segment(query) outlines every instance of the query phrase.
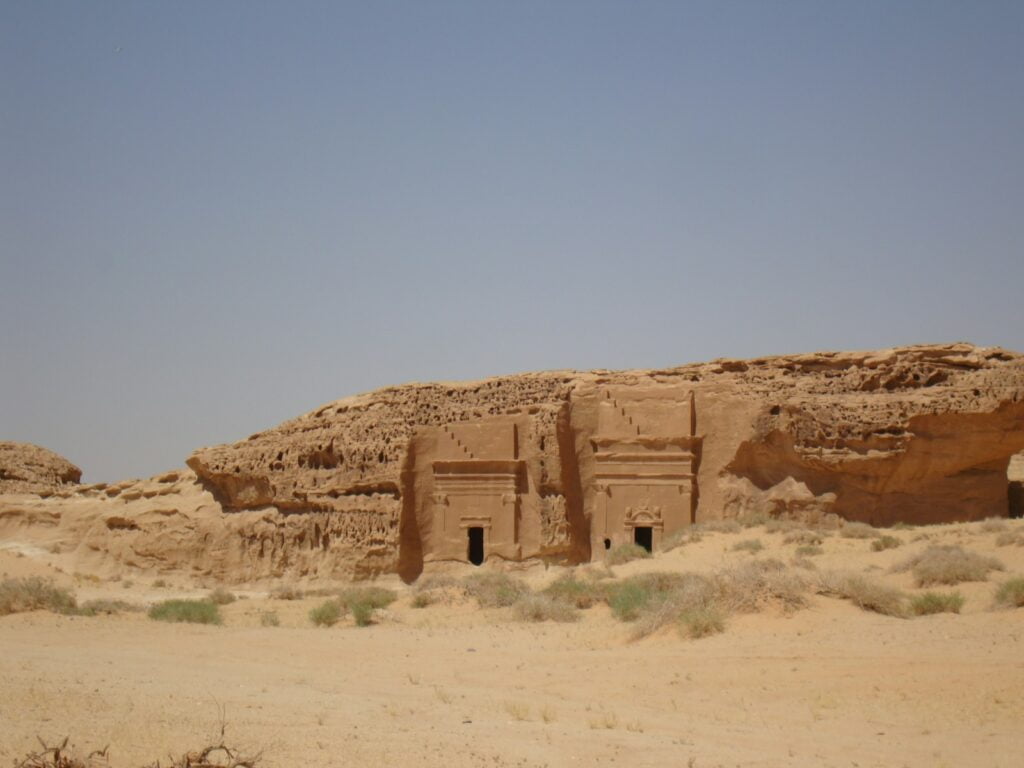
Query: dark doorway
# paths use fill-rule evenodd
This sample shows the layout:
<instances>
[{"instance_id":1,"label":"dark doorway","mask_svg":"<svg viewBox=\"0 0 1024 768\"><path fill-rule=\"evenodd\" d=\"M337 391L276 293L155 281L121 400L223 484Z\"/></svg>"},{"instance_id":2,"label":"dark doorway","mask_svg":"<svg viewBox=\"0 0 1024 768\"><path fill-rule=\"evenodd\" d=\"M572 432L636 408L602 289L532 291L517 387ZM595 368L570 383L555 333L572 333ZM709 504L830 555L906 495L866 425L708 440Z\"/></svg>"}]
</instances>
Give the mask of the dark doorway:
<instances>
[{"instance_id":1,"label":"dark doorway","mask_svg":"<svg viewBox=\"0 0 1024 768\"><path fill-rule=\"evenodd\" d=\"M653 546L652 527L634 527L634 540L637 545L644 548L647 552L651 552Z\"/></svg>"},{"instance_id":2,"label":"dark doorway","mask_svg":"<svg viewBox=\"0 0 1024 768\"><path fill-rule=\"evenodd\" d=\"M468 534L468 558L471 563L475 565L480 565L484 560L484 529L481 527L470 527L467 532Z\"/></svg>"},{"instance_id":3,"label":"dark doorway","mask_svg":"<svg viewBox=\"0 0 1024 768\"><path fill-rule=\"evenodd\" d=\"M1008 499L1009 505L1008 514L1010 518L1020 518L1024 517L1024 483L1020 482L1010 482L1008 488Z\"/></svg>"},{"instance_id":4,"label":"dark doorway","mask_svg":"<svg viewBox=\"0 0 1024 768\"><path fill-rule=\"evenodd\" d=\"M605 550L609 550L611 547L611 542L610 538L605 538L603 542Z\"/></svg>"}]
</instances>

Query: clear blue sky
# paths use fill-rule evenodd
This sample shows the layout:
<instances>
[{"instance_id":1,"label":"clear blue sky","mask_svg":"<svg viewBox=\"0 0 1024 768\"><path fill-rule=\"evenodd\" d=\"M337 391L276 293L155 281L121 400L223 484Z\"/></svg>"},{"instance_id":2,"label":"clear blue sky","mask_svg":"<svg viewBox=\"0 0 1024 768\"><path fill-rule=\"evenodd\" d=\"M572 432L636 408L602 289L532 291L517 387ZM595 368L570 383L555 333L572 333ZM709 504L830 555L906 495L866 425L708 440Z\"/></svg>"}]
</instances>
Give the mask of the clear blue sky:
<instances>
[{"instance_id":1,"label":"clear blue sky","mask_svg":"<svg viewBox=\"0 0 1024 768\"><path fill-rule=\"evenodd\" d=\"M330 400L387 384L555 368L666 366L709 358L959 340L1024 349L1024 2L461 2L457 3L53 2L5 0L0 18L0 438L40 443L78 462L91 482L151 474L179 465L197 446L239 439Z\"/></svg>"}]
</instances>

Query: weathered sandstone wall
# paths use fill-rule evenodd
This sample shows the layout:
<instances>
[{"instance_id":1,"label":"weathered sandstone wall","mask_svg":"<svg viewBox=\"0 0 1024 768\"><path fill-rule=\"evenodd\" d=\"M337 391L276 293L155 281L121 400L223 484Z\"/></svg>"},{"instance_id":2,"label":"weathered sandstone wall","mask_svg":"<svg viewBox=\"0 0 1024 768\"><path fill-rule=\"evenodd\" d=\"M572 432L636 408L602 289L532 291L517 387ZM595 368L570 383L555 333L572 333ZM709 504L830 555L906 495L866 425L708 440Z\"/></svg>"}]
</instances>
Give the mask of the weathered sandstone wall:
<instances>
[{"instance_id":1,"label":"weathered sandstone wall","mask_svg":"<svg viewBox=\"0 0 1024 768\"><path fill-rule=\"evenodd\" d=\"M198 450L187 460L190 470L136 483L59 490L49 499L0 500L0 537L17 527L48 525L56 531L75 531L82 554L152 568L180 567L222 578L249 580L285 576L350 577L397 571L411 580L431 561L544 558L572 562L600 559L606 548L628 540L656 547L675 531L704 520L753 514L813 518L829 515L881 525L966 520L1009 514L1014 494L1007 474L1012 455L1024 450L1024 357L1004 350L959 344L710 362L661 370L557 372L502 377L479 382L412 384L340 400L237 443Z\"/></svg>"}]
</instances>

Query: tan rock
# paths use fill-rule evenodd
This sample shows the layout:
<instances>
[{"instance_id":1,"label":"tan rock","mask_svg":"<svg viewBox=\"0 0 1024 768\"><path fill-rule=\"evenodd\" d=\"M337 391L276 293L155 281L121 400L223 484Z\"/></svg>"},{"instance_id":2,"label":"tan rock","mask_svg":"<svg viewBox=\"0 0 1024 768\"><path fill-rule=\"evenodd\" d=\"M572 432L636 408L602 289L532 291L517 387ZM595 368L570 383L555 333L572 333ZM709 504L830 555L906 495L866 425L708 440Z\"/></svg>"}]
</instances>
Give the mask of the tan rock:
<instances>
[{"instance_id":1,"label":"tan rock","mask_svg":"<svg viewBox=\"0 0 1024 768\"><path fill-rule=\"evenodd\" d=\"M59 455L49 450L32 444L4 441L0 441L0 494L29 493L46 493L80 482L81 470Z\"/></svg>"}]
</instances>

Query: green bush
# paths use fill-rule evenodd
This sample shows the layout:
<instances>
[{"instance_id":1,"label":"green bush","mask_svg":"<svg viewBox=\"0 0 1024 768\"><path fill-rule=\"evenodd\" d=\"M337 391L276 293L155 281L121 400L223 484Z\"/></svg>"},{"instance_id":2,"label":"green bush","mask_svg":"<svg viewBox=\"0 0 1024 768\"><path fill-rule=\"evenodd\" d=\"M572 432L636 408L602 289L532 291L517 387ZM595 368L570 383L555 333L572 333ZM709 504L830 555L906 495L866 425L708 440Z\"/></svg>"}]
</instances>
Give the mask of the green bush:
<instances>
[{"instance_id":1,"label":"green bush","mask_svg":"<svg viewBox=\"0 0 1024 768\"><path fill-rule=\"evenodd\" d=\"M652 555L646 549L634 543L620 544L612 548L606 553L605 562L610 565L617 565L626 563L638 559L648 558Z\"/></svg>"},{"instance_id":2,"label":"green bush","mask_svg":"<svg viewBox=\"0 0 1024 768\"><path fill-rule=\"evenodd\" d=\"M72 591L56 586L51 580L38 577L28 577L20 579L4 579L0 584L0 616L16 613L37 610L46 610L61 614L75 614L77 607L76 599Z\"/></svg>"},{"instance_id":3,"label":"green bush","mask_svg":"<svg viewBox=\"0 0 1024 768\"><path fill-rule=\"evenodd\" d=\"M324 602L310 610L309 617L314 625L322 627L330 627L335 625L339 621L343 614L342 606L337 600L333 599Z\"/></svg>"},{"instance_id":4,"label":"green bush","mask_svg":"<svg viewBox=\"0 0 1024 768\"><path fill-rule=\"evenodd\" d=\"M882 551L897 548L902 545L902 541L899 538L888 535L884 535L872 541L871 546L872 551Z\"/></svg>"},{"instance_id":5,"label":"green bush","mask_svg":"<svg viewBox=\"0 0 1024 768\"><path fill-rule=\"evenodd\" d=\"M424 590L422 591L417 591L414 595L411 602L411 607L416 608L425 608L432 604L436 601L436 596L430 591Z\"/></svg>"},{"instance_id":6,"label":"green bush","mask_svg":"<svg viewBox=\"0 0 1024 768\"><path fill-rule=\"evenodd\" d=\"M578 621L579 615L578 610L570 603L541 594L523 596L514 606L515 615L520 621L541 622L545 621L566 622Z\"/></svg>"},{"instance_id":7,"label":"green bush","mask_svg":"<svg viewBox=\"0 0 1024 768\"><path fill-rule=\"evenodd\" d=\"M373 613L375 609L373 603L369 600L358 600L349 604L349 608L351 611L354 619L357 626L364 627L370 625L372 622Z\"/></svg>"},{"instance_id":8,"label":"green bush","mask_svg":"<svg viewBox=\"0 0 1024 768\"><path fill-rule=\"evenodd\" d=\"M222 620L217 605L207 600L172 599L160 602L150 608L148 615L151 619L168 622L177 623L221 624Z\"/></svg>"},{"instance_id":9,"label":"green bush","mask_svg":"<svg viewBox=\"0 0 1024 768\"><path fill-rule=\"evenodd\" d=\"M910 608L912 613L917 616L944 613L959 613L965 601L964 597L957 592L947 593L926 592L920 595L914 596L911 601Z\"/></svg>"},{"instance_id":10,"label":"green bush","mask_svg":"<svg viewBox=\"0 0 1024 768\"><path fill-rule=\"evenodd\" d=\"M477 573L466 578L463 585L467 593L476 599L481 607L490 608L511 606L530 592L529 587L521 581L499 572Z\"/></svg>"},{"instance_id":11,"label":"green bush","mask_svg":"<svg viewBox=\"0 0 1024 768\"><path fill-rule=\"evenodd\" d=\"M995 596L996 605L1015 608L1024 607L1024 578L1017 577L1009 580L998 587Z\"/></svg>"}]
</instances>

